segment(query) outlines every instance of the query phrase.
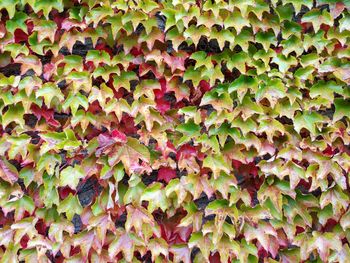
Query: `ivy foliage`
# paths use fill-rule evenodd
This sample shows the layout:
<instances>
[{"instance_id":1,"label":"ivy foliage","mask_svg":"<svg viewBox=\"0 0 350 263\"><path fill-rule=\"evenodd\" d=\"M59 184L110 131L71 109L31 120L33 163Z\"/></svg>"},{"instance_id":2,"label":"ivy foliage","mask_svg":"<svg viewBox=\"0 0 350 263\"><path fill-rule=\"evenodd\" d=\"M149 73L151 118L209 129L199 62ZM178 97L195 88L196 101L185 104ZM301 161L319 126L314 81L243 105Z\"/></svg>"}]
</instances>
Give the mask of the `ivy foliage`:
<instances>
[{"instance_id":1,"label":"ivy foliage","mask_svg":"<svg viewBox=\"0 0 350 263\"><path fill-rule=\"evenodd\" d=\"M350 262L350 219L349 173L350 169L350 1L299 0L0 0L0 262L267 262Z\"/></svg>"}]
</instances>

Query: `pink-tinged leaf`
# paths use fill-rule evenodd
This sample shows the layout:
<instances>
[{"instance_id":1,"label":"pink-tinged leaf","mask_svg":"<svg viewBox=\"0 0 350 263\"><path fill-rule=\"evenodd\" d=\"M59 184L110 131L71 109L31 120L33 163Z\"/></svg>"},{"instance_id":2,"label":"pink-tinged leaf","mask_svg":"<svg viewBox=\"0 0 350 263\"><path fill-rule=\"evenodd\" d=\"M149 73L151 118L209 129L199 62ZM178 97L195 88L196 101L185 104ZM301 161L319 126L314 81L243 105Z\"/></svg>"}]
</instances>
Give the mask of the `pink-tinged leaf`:
<instances>
[{"instance_id":1,"label":"pink-tinged leaf","mask_svg":"<svg viewBox=\"0 0 350 263\"><path fill-rule=\"evenodd\" d=\"M176 171L168 167L163 167L158 170L157 181L163 180L167 183L169 183L170 180L176 178Z\"/></svg>"},{"instance_id":2,"label":"pink-tinged leaf","mask_svg":"<svg viewBox=\"0 0 350 263\"><path fill-rule=\"evenodd\" d=\"M61 28L64 30L69 31L71 29L76 27L77 28L82 29L82 30L86 28L88 26L85 23L79 22L69 19L64 19L61 24Z\"/></svg>"},{"instance_id":3,"label":"pink-tinged leaf","mask_svg":"<svg viewBox=\"0 0 350 263\"><path fill-rule=\"evenodd\" d=\"M170 249L170 252L174 254L174 263L179 263L181 262L186 263L190 263L191 261L191 252L187 245L188 244L181 244L177 245L173 245Z\"/></svg>"},{"instance_id":4,"label":"pink-tinged leaf","mask_svg":"<svg viewBox=\"0 0 350 263\"><path fill-rule=\"evenodd\" d=\"M4 180L12 184L13 185L18 179L18 172L16 168L6 160L3 158L1 158L0 161L0 177Z\"/></svg>"},{"instance_id":5,"label":"pink-tinged leaf","mask_svg":"<svg viewBox=\"0 0 350 263\"><path fill-rule=\"evenodd\" d=\"M185 71L185 61L189 56L187 53L183 52L180 53L180 56L172 56L168 53L166 52L164 52L162 53L164 61L170 68L173 74L176 70L183 71Z\"/></svg>"},{"instance_id":6,"label":"pink-tinged leaf","mask_svg":"<svg viewBox=\"0 0 350 263\"><path fill-rule=\"evenodd\" d=\"M46 81L49 81L51 77L55 72L57 69L54 63L48 63L44 65L44 71L43 76Z\"/></svg>"},{"instance_id":7,"label":"pink-tinged leaf","mask_svg":"<svg viewBox=\"0 0 350 263\"><path fill-rule=\"evenodd\" d=\"M340 1L335 4L331 4L330 8L330 12L333 18L336 18L342 13L346 6L345 5L345 4Z\"/></svg>"},{"instance_id":8,"label":"pink-tinged leaf","mask_svg":"<svg viewBox=\"0 0 350 263\"><path fill-rule=\"evenodd\" d=\"M21 65L21 74L25 74L27 71L32 69L35 73L36 75L40 76L42 73L42 64L38 57L34 55L24 56L25 55L20 55L14 59L15 63L20 63Z\"/></svg>"},{"instance_id":9,"label":"pink-tinged leaf","mask_svg":"<svg viewBox=\"0 0 350 263\"><path fill-rule=\"evenodd\" d=\"M98 135L97 139L99 146L99 147L96 151L96 156L100 156L105 150L109 149L109 147L113 146L116 142L110 135L106 134L101 134L99 135Z\"/></svg>"},{"instance_id":10,"label":"pink-tinged leaf","mask_svg":"<svg viewBox=\"0 0 350 263\"><path fill-rule=\"evenodd\" d=\"M3 38L4 37L6 33L6 29L4 23L1 22L0 25L0 38Z\"/></svg>"}]
</instances>

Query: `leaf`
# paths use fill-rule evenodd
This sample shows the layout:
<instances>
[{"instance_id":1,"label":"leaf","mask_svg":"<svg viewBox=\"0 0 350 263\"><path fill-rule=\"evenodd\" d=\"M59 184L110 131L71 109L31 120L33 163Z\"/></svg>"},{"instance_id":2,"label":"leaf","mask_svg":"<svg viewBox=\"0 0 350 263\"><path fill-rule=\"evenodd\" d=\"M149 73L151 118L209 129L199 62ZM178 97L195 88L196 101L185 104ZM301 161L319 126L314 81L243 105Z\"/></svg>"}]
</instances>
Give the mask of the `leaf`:
<instances>
[{"instance_id":1,"label":"leaf","mask_svg":"<svg viewBox=\"0 0 350 263\"><path fill-rule=\"evenodd\" d=\"M191 261L191 254L190 250L186 244L177 244L179 245L174 245L169 248L170 252L174 254L174 263L179 263L181 262L186 263L190 263Z\"/></svg>"},{"instance_id":2,"label":"leaf","mask_svg":"<svg viewBox=\"0 0 350 263\"><path fill-rule=\"evenodd\" d=\"M46 82L37 92L36 90L36 97L44 97L44 101L47 107L50 108L52 99L56 97L61 103L64 99L64 96L59 88L54 83L50 83Z\"/></svg>"},{"instance_id":3,"label":"leaf","mask_svg":"<svg viewBox=\"0 0 350 263\"><path fill-rule=\"evenodd\" d=\"M151 252L152 256L152 260L153 262L157 259L159 259L161 254L167 259L168 257L168 245L166 241L164 239L160 238L154 238L150 240L148 244L148 248Z\"/></svg>"},{"instance_id":4,"label":"leaf","mask_svg":"<svg viewBox=\"0 0 350 263\"><path fill-rule=\"evenodd\" d=\"M116 90L118 90L122 87L126 89L126 90L130 92L130 81L138 79L136 74L132 71L122 71L120 75L114 75L113 78L113 85Z\"/></svg>"},{"instance_id":5,"label":"leaf","mask_svg":"<svg viewBox=\"0 0 350 263\"><path fill-rule=\"evenodd\" d=\"M15 159L16 155L19 154L21 155L22 159L25 159L27 155L28 150L26 146L30 143L31 137L25 134L21 134L20 136L14 137L11 136L8 140L11 144L8 154L10 159Z\"/></svg>"},{"instance_id":6,"label":"leaf","mask_svg":"<svg viewBox=\"0 0 350 263\"><path fill-rule=\"evenodd\" d=\"M87 110L89 105L88 103L88 99L83 95L80 93L75 94L71 93L70 93L63 104L62 105L62 109L65 111L67 111L69 107L73 116L75 115L77 111L80 106Z\"/></svg>"},{"instance_id":7,"label":"leaf","mask_svg":"<svg viewBox=\"0 0 350 263\"><path fill-rule=\"evenodd\" d=\"M245 224L244 229L245 227L244 235L247 241L249 242L254 239L257 239L266 251L270 251L270 246L272 241L272 237L277 237L277 233L276 231L270 224L261 222L262 223L259 223L257 227L254 227L248 224Z\"/></svg>"},{"instance_id":8,"label":"leaf","mask_svg":"<svg viewBox=\"0 0 350 263\"><path fill-rule=\"evenodd\" d=\"M335 112L333 118L333 120L334 122L339 120L345 116L349 119L350 119L350 103L346 100L344 100L340 98L336 98L334 101L335 108Z\"/></svg>"},{"instance_id":9,"label":"leaf","mask_svg":"<svg viewBox=\"0 0 350 263\"><path fill-rule=\"evenodd\" d=\"M27 33L27 26L25 22L26 21L28 17L25 13L21 12L16 12L14 16L14 17L9 20L6 21L6 27L7 31L13 34L15 34L14 33L16 29L20 29L24 32Z\"/></svg>"},{"instance_id":10,"label":"leaf","mask_svg":"<svg viewBox=\"0 0 350 263\"><path fill-rule=\"evenodd\" d=\"M54 9L58 10L59 12L63 12L63 5L62 0L38 0L36 1L35 1L33 6L32 6L35 13L37 13L42 10L44 15L48 20L49 17L49 13Z\"/></svg>"},{"instance_id":11,"label":"leaf","mask_svg":"<svg viewBox=\"0 0 350 263\"><path fill-rule=\"evenodd\" d=\"M198 247L203 255L204 259L208 261L209 261L209 257L212 245L212 243L209 237L209 235L204 235L200 232L194 232L196 233L192 233L191 237L188 243L189 248L192 249L195 247Z\"/></svg>"},{"instance_id":12,"label":"leaf","mask_svg":"<svg viewBox=\"0 0 350 263\"><path fill-rule=\"evenodd\" d=\"M16 12L16 5L20 3L20 1L18 0L5 0L0 2L0 9L6 9L9 15L10 20L12 18L13 18Z\"/></svg>"},{"instance_id":13,"label":"leaf","mask_svg":"<svg viewBox=\"0 0 350 263\"><path fill-rule=\"evenodd\" d=\"M8 182L12 185L18 180L18 172L16 168L5 159L1 157L0 162L0 177L4 180Z\"/></svg>"},{"instance_id":14,"label":"leaf","mask_svg":"<svg viewBox=\"0 0 350 263\"><path fill-rule=\"evenodd\" d=\"M12 200L9 201L5 204L2 207L4 214L6 215L10 212L15 211L14 215L15 221L17 221L23 219L25 215L25 212L27 212L31 215L34 211L36 207L34 202L30 196L26 195L22 195L24 196L17 197Z\"/></svg>"},{"instance_id":15,"label":"leaf","mask_svg":"<svg viewBox=\"0 0 350 263\"><path fill-rule=\"evenodd\" d=\"M84 171L83 170L81 166L75 165L74 167L70 166L62 170L60 174L60 180L59 185L62 186L69 186L70 188L75 190L78 184L80 179L85 177Z\"/></svg>"},{"instance_id":16,"label":"leaf","mask_svg":"<svg viewBox=\"0 0 350 263\"><path fill-rule=\"evenodd\" d=\"M15 105L10 105L8 109L2 116L2 125L4 128L8 126L11 122L15 122L16 123L22 127L24 127L25 122L23 118L23 116L25 112L23 106L19 103Z\"/></svg>"},{"instance_id":17,"label":"leaf","mask_svg":"<svg viewBox=\"0 0 350 263\"><path fill-rule=\"evenodd\" d=\"M169 205L166 196L164 188L162 188L162 184L158 182L157 182L155 183L154 183L150 186L146 188L141 196L141 201L146 200L144 201L148 201L148 210L151 214L156 208L160 208L163 212L167 209Z\"/></svg>"},{"instance_id":18,"label":"leaf","mask_svg":"<svg viewBox=\"0 0 350 263\"><path fill-rule=\"evenodd\" d=\"M311 87L310 92L310 97L313 98L319 96L326 99L331 101L331 103L334 99L334 93L342 94L343 92L342 86L340 85L338 85L333 81L328 82L320 81Z\"/></svg>"},{"instance_id":19,"label":"leaf","mask_svg":"<svg viewBox=\"0 0 350 263\"><path fill-rule=\"evenodd\" d=\"M189 202L191 203L184 204L184 206L187 212L187 215L183 218L182 219L179 225L181 227L186 227L190 225L194 226L193 227L193 231L196 232L201 230L202 224L203 212L199 210L198 209L194 202Z\"/></svg>"},{"instance_id":20,"label":"leaf","mask_svg":"<svg viewBox=\"0 0 350 263\"><path fill-rule=\"evenodd\" d=\"M322 233L314 231L312 233L312 237L308 242L308 248L307 252L309 253L316 249L320 256L321 260L325 262L328 260L329 254L331 249L340 252L342 248L342 244L340 238L336 234L331 232L323 233Z\"/></svg>"},{"instance_id":21,"label":"leaf","mask_svg":"<svg viewBox=\"0 0 350 263\"><path fill-rule=\"evenodd\" d=\"M214 177L214 178L218 178L221 172L222 171L223 171L229 175L232 168L230 164L225 160L224 156L220 155L221 154L217 154L215 155L208 155L203 161L203 167L207 167L211 169L213 173Z\"/></svg>"},{"instance_id":22,"label":"leaf","mask_svg":"<svg viewBox=\"0 0 350 263\"><path fill-rule=\"evenodd\" d=\"M49 230L48 235L51 240L57 242L62 243L64 242L64 238L63 233L65 232L69 234L71 237L74 233L74 227L73 223L63 219L64 220L60 220L57 222L53 222L50 226Z\"/></svg>"},{"instance_id":23,"label":"leaf","mask_svg":"<svg viewBox=\"0 0 350 263\"><path fill-rule=\"evenodd\" d=\"M117 146L115 151L109 153L108 163L112 166L116 164L120 161L122 162L124 166L127 173L131 175L131 172L136 172L143 167L137 166L139 159L147 164L150 160L150 155L149 151L147 147L139 143L138 139L128 137L126 143L121 146Z\"/></svg>"},{"instance_id":24,"label":"leaf","mask_svg":"<svg viewBox=\"0 0 350 263\"><path fill-rule=\"evenodd\" d=\"M133 229L139 236L144 237L145 234L143 233L144 227L155 229L155 222L152 215L145 208L141 207L134 207L130 205L128 205L126 209L127 209L127 217L126 221L125 226L126 231L129 232Z\"/></svg>"},{"instance_id":25,"label":"leaf","mask_svg":"<svg viewBox=\"0 0 350 263\"><path fill-rule=\"evenodd\" d=\"M350 200L348 196L343 192L339 186L334 186L336 187L332 188L325 192L323 192L320 198L320 205L321 209L322 209L329 204L332 204L333 210L333 214L338 215L342 214L342 211L346 211L347 208Z\"/></svg>"},{"instance_id":26,"label":"leaf","mask_svg":"<svg viewBox=\"0 0 350 263\"><path fill-rule=\"evenodd\" d=\"M42 73L42 64L38 57L34 55L30 55L26 56L22 55L19 55L14 59L15 63L20 63L21 65L21 74L23 74L27 73L28 70L32 70L34 71L36 75L40 76Z\"/></svg>"},{"instance_id":27,"label":"leaf","mask_svg":"<svg viewBox=\"0 0 350 263\"><path fill-rule=\"evenodd\" d=\"M170 180L176 178L176 171L170 168L166 167L161 167L158 171L157 180L163 180L167 183L169 183Z\"/></svg>"},{"instance_id":28,"label":"leaf","mask_svg":"<svg viewBox=\"0 0 350 263\"><path fill-rule=\"evenodd\" d=\"M29 238L32 239L36 236L38 235L38 233L35 227L36 224L38 220L38 218L31 217L27 217L27 218L21 220L11 225L11 229L13 229L15 233L14 238L14 243L17 244L18 244L23 237L23 236L28 235Z\"/></svg>"},{"instance_id":29,"label":"leaf","mask_svg":"<svg viewBox=\"0 0 350 263\"><path fill-rule=\"evenodd\" d=\"M330 26L333 25L333 19L328 11L324 9L322 11L318 9L314 9L304 14L304 15L301 20L301 22L306 23L304 22L309 22L313 24L314 31L317 32L320 28L321 24L330 25Z\"/></svg>"},{"instance_id":30,"label":"leaf","mask_svg":"<svg viewBox=\"0 0 350 263\"><path fill-rule=\"evenodd\" d=\"M317 124L324 121L324 117L319 114L315 112L307 113L308 112L302 113L298 112L294 120L294 129L299 133L301 132L299 131L303 128L307 129L311 134L316 135L317 133L316 127Z\"/></svg>"},{"instance_id":31,"label":"leaf","mask_svg":"<svg viewBox=\"0 0 350 263\"><path fill-rule=\"evenodd\" d=\"M72 220L74 215L76 214L80 215L83 211L83 209L79 201L77 196L75 196L70 193L64 200L60 202L57 208L57 212L60 213L65 213L68 220Z\"/></svg>"},{"instance_id":32,"label":"leaf","mask_svg":"<svg viewBox=\"0 0 350 263\"><path fill-rule=\"evenodd\" d=\"M34 170L28 167L25 167L21 169L19 174L19 178L23 179L24 184L27 188L30 184L34 179L35 173L34 175Z\"/></svg>"},{"instance_id":33,"label":"leaf","mask_svg":"<svg viewBox=\"0 0 350 263\"><path fill-rule=\"evenodd\" d=\"M121 229L117 229L117 234L115 238L109 246L108 249L108 253L110 258L113 259L118 253L122 252L127 262L131 262L134 256L133 256L135 248L135 244L136 246L140 241L139 242L136 236L135 236L131 233L126 233Z\"/></svg>"},{"instance_id":34,"label":"leaf","mask_svg":"<svg viewBox=\"0 0 350 263\"><path fill-rule=\"evenodd\" d=\"M186 188L190 191L193 196L193 200L199 198L200 195L203 191L209 198L214 194L215 190L209 182L208 177L207 175L203 175L197 174L192 173L187 175L185 181L187 185Z\"/></svg>"}]
</instances>

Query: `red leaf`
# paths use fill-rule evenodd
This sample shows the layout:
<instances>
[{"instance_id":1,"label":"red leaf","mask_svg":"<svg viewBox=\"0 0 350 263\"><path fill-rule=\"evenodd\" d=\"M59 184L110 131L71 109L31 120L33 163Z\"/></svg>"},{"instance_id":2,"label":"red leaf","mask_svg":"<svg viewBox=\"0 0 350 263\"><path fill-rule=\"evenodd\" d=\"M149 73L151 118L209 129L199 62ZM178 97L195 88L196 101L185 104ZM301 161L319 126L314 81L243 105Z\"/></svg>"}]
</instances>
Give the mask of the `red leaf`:
<instances>
[{"instance_id":1,"label":"red leaf","mask_svg":"<svg viewBox=\"0 0 350 263\"><path fill-rule=\"evenodd\" d=\"M20 241L20 244L23 249L27 248L27 244L29 240L29 238L27 234L23 236Z\"/></svg>"},{"instance_id":2,"label":"red leaf","mask_svg":"<svg viewBox=\"0 0 350 263\"><path fill-rule=\"evenodd\" d=\"M298 226L296 226L296 230L295 235L299 234L305 231L306 230L302 227Z\"/></svg>"},{"instance_id":3,"label":"red leaf","mask_svg":"<svg viewBox=\"0 0 350 263\"><path fill-rule=\"evenodd\" d=\"M197 151L195 147L187 144L186 144L182 146L181 147L177 152L176 155L176 159L179 160L182 158L189 158L191 156L195 156L197 155Z\"/></svg>"},{"instance_id":4,"label":"red leaf","mask_svg":"<svg viewBox=\"0 0 350 263\"><path fill-rule=\"evenodd\" d=\"M102 111L102 109L99 104L98 101L94 101L93 103L89 104L89 106L88 111L94 114L98 113Z\"/></svg>"},{"instance_id":5,"label":"red leaf","mask_svg":"<svg viewBox=\"0 0 350 263\"><path fill-rule=\"evenodd\" d=\"M156 150L161 152L164 158L167 159L169 155L169 153L175 153L176 151L176 149L173 144L169 141L167 141L166 146L163 147L163 143L162 145L159 145L158 141L156 145Z\"/></svg>"},{"instance_id":6,"label":"red leaf","mask_svg":"<svg viewBox=\"0 0 350 263\"><path fill-rule=\"evenodd\" d=\"M84 64L84 70L86 70L90 72L92 72L96 69L95 68L93 61L89 61L85 63Z\"/></svg>"},{"instance_id":7,"label":"red leaf","mask_svg":"<svg viewBox=\"0 0 350 263\"><path fill-rule=\"evenodd\" d=\"M41 108L38 106L34 104L32 104L31 107L31 109L33 113L38 119L38 121L43 117L49 125L56 127L58 127L61 125L58 121L54 119L54 110L50 109L47 109L46 105Z\"/></svg>"},{"instance_id":8,"label":"red leaf","mask_svg":"<svg viewBox=\"0 0 350 263\"><path fill-rule=\"evenodd\" d=\"M34 24L33 21L27 20L26 22L28 33L28 35L32 35L31 34L34 28Z\"/></svg>"},{"instance_id":9,"label":"red leaf","mask_svg":"<svg viewBox=\"0 0 350 263\"><path fill-rule=\"evenodd\" d=\"M143 51L142 53L141 49L137 49L136 47L133 47L130 52L132 55L136 57L140 55L143 55Z\"/></svg>"},{"instance_id":10,"label":"red leaf","mask_svg":"<svg viewBox=\"0 0 350 263\"><path fill-rule=\"evenodd\" d=\"M330 26L329 25L321 24L320 29L324 30L326 33L327 33L330 28Z\"/></svg>"},{"instance_id":11,"label":"red leaf","mask_svg":"<svg viewBox=\"0 0 350 263\"><path fill-rule=\"evenodd\" d=\"M336 153L336 149L332 149L332 148L329 144L327 147L322 153L328 156L332 156Z\"/></svg>"},{"instance_id":12,"label":"red leaf","mask_svg":"<svg viewBox=\"0 0 350 263\"><path fill-rule=\"evenodd\" d=\"M176 171L170 168L166 167L163 167L158 170L157 181L163 180L167 183L169 183L170 180L174 178L176 178Z\"/></svg>"},{"instance_id":13,"label":"red leaf","mask_svg":"<svg viewBox=\"0 0 350 263\"><path fill-rule=\"evenodd\" d=\"M59 188L59 195L61 200L64 200L71 192L74 196L76 192L76 191L67 186Z\"/></svg>"},{"instance_id":14,"label":"red leaf","mask_svg":"<svg viewBox=\"0 0 350 263\"><path fill-rule=\"evenodd\" d=\"M126 143L127 141L127 137L124 133L119 131L120 130L113 130L111 133L112 138L117 142L119 142Z\"/></svg>"},{"instance_id":15,"label":"red leaf","mask_svg":"<svg viewBox=\"0 0 350 263\"><path fill-rule=\"evenodd\" d=\"M157 105L157 109L160 113L164 114L166 111L170 110L171 106L169 101L165 100L163 96L162 98L158 99L155 100Z\"/></svg>"},{"instance_id":16,"label":"red leaf","mask_svg":"<svg viewBox=\"0 0 350 263\"><path fill-rule=\"evenodd\" d=\"M259 259L260 258L264 258L268 256L268 252L260 245L258 252Z\"/></svg>"},{"instance_id":17,"label":"red leaf","mask_svg":"<svg viewBox=\"0 0 350 263\"><path fill-rule=\"evenodd\" d=\"M98 50L102 51L103 50L107 52L110 56L113 56L113 52L111 48L105 44L104 43L100 43L96 45L95 49Z\"/></svg>"},{"instance_id":18,"label":"red leaf","mask_svg":"<svg viewBox=\"0 0 350 263\"><path fill-rule=\"evenodd\" d=\"M331 218L332 219L328 219L324 227L323 226L323 231L326 232L332 232L334 227L339 223L335 220Z\"/></svg>"},{"instance_id":19,"label":"red leaf","mask_svg":"<svg viewBox=\"0 0 350 263\"><path fill-rule=\"evenodd\" d=\"M178 227L178 225L183 217L184 217L186 213L184 212L178 212L178 213L173 216L173 217L166 219L165 219L161 222L159 224L161 228L161 236L166 240L168 244L175 244L186 243L188 240L192 232L192 226L184 227Z\"/></svg>"},{"instance_id":20,"label":"red leaf","mask_svg":"<svg viewBox=\"0 0 350 263\"><path fill-rule=\"evenodd\" d=\"M51 13L51 14L53 18L52 20L57 24L58 30L60 30L61 28L65 29L62 26L62 24L66 19L65 15L60 13L56 10L52 10ZM67 30L69 30L68 28Z\"/></svg>"},{"instance_id":21,"label":"red leaf","mask_svg":"<svg viewBox=\"0 0 350 263\"><path fill-rule=\"evenodd\" d=\"M131 116L127 115L123 115L120 126L119 130L125 133L126 134L133 134L137 133L138 130L136 126L135 125L134 120Z\"/></svg>"},{"instance_id":22,"label":"red leaf","mask_svg":"<svg viewBox=\"0 0 350 263\"><path fill-rule=\"evenodd\" d=\"M167 90L167 84L165 79L163 78L159 81L161 88L162 89L158 89L154 90L154 92L156 99L161 99L163 97Z\"/></svg>"},{"instance_id":23,"label":"red leaf","mask_svg":"<svg viewBox=\"0 0 350 263\"><path fill-rule=\"evenodd\" d=\"M35 226L35 227L39 234L46 236L47 232L46 234L46 231L48 227L42 219L39 219Z\"/></svg>"},{"instance_id":24,"label":"red leaf","mask_svg":"<svg viewBox=\"0 0 350 263\"><path fill-rule=\"evenodd\" d=\"M25 43L28 39L28 35L25 32L20 29L16 29L14 33L15 41L17 43L24 41Z\"/></svg>"},{"instance_id":25,"label":"red leaf","mask_svg":"<svg viewBox=\"0 0 350 263\"><path fill-rule=\"evenodd\" d=\"M274 49L277 54L280 54L282 52L283 48L284 47L278 47L274 48Z\"/></svg>"},{"instance_id":26,"label":"red leaf","mask_svg":"<svg viewBox=\"0 0 350 263\"><path fill-rule=\"evenodd\" d=\"M70 252L70 256L74 256L76 254L80 253L81 249L80 250L80 246L75 246L77 247L73 247Z\"/></svg>"},{"instance_id":27,"label":"red leaf","mask_svg":"<svg viewBox=\"0 0 350 263\"><path fill-rule=\"evenodd\" d=\"M201 80L199 84L199 86L201 90L203 93L208 91L211 90L210 84L206 81L205 80Z\"/></svg>"},{"instance_id":28,"label":"red leaf","mask_svg":"<svg viewBox=\"0 0 350 263\"><path fill-rule=\"evenodd\" d=\"M330 8L330 12L333 17L334 18L338 17L343 11L345 8L346 7L344 3L341 2L337 2L333 8L331 6Z\"/></svg>"},{"instance_id":29,"label":"red leaf","mask_svg":"<svg viewBox=\"0 0 350 263\"><path fill-rule=\"evenodd\" d=\"M209 257L209 262L212 263L221 263L220 256L221 255L217 252L216 251L213 255L212 252Z\"/></svg>"}]
</instances>

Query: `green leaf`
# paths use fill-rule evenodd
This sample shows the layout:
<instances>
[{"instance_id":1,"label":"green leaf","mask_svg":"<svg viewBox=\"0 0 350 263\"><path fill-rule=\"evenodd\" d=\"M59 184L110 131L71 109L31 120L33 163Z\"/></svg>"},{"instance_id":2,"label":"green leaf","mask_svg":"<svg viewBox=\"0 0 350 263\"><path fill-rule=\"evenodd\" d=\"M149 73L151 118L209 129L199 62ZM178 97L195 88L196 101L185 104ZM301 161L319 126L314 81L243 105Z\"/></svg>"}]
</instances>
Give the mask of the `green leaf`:
<instances>
[{"instance_id":1,"label":"green leaf","mask_svg":"<svg viewBox=\"0 0 350 263\"><path fill-rule=\"evenodd\" d=\"M218 178L220 175L221 171L226 172L224 173L230 174L230 172L232 168L229 162L220 154L219 154L208 155L203 161L203 167L207 167L211 169L213 173L214 177L214 178Z\"/></svg>"},{"instance_id":2,"label":"green leaf","mask_svg":"<svg viewBox=\"0 0 350 263\"><path fill-rule=\"evenodd\" d=\"M28 17L24 12L16 12L14 16L14 17L9 20L6 21L6 27L7 31L13 34L15 34L14 33L16 29L20 29L24 32L27 33L27 26L25 22Z\"/></svg>"},{"instance_id":3,"label":"green leaf","mask_svg":"<svg viewBox=\"0 0 350 263\"><path fill-rule=\"evenodd\" d=\"M73 116L75 115L77 111L80 106L87 110L89 106L88 100L85 96L80 93L75 94L71 93L70 93L65 101L62 105L62 109L65 111L67 111L69 107Z\"/></svg>"},{"instance_id":4,"label":"green leaf","mask_svg":"<svg viewBox=\"0 0 350 263\"><path fill-rule=\"evenodd\" d=\"M322 10L322 11L318 9L314 9L304 14L304 15L301 20L302 23L308 22L313 24L314 31L317 32L320 28L321 24L329 25L332 26L333 24L333 19L329 12L325 9Z\"/></svg>"},{"instance_id":5,"label":"green leaf","mask_svg":"<svg viewBox=\"0 0 350 263\"><path fill-rule=\"evenodd\" d=\"M341 95L343 92L343 88L341 85L337 85L334 81L324 82L326 81L320 81L318 82L310 88L310 97L313 98L319 96L326 99L330 100L332 102L334 98L334 93L337 93Z\"/></svg>"},{"instance_id":6,"label":"green leaf","mask_svg":"<svg viewBox=\"0 0 350 263\"><path fill-rule=\"evenodd\" d=\"M141 201L146 200L144 201L148 201L148 210L151 214L155 209L160 208L163 212L164 210L165 212L169 205L168 200L165 193L165 189L163 188L161 183L157 182L156 182L146 188L141 196Z\"/></svg>"},{"instance_id":7,"label":"green leaf","mask_svg":"<svg viewBox=\"0 0 350 263\"><path fill-rule=\"evenodd\" d=\"M60 183L59 181L60 186L68 186L72 189L76 189L80 179L85 177L85 175L82 167L78 165L76 165L73 167L70 166L62 170L60 174Z\"/></svg>"},{"instance_id":8,"label":"green leaf","mask_svg":"<svg viewBox=\"0 0 350 263\"><path fill-rule=\"evenodd\" d=\"M24 122L23 116L25 112L23 107L21 103L17 103L16 105L10 105L7 111L3 114L2 119L2 125L4 128L8 126L11 122L14 122L21 126L23 128L24 128L25 120Z\"/></svg>"},{"instance_id":9,"label":"green leaf","mask_svg":"<svg viewBox=\"0 0 350 263\"><path fill-rule=\"evenodd\" d=\"M298 112L294 120L294 128L299 134L302 128L304 128L308 130L311 134L315 135L318 133L317 132L316 128L318 123L322 123L324 121L324 117L321 115L315 112L309 112L311 113L306 112L302 113Z\"/></svg>"},{"instance_id":10,"label":"green leaf","mask_svg":"<svg viewBox=\"0 0 350 263\"><path fill-rule=\"evenodd\" d=\"M336 98L334 101L335 108L335 112L333 118L333 120L334 122L341 119L341 118L346 117L349 119L350 119L350 103L348 100L344 100L340 98Z\"/></svg>"},{"instance_id":11,"label":"green leaf","mask_svg":"<svg viewBox=\"0 0 350 263\"><path fill-rule=\"evenodd\" d=\"M64 96L59 88L54 83L50 83L46 82L37 92L36 90L36 97L44 97L44 101L48 108L52 107L51 106L52 99L56 97L61 103L64 99Z\"/></svg>"},{"instance_id":12,"label":"green leaf","mask_svg":"<svg viewBox=\"0 0 350 263\"><path fill-rule=\"evenodd\" d=\"M74 196L70 193L68 197L67 197L62 201L59 204L57 208L58 213L65 213L68 220L70 221L72 220L74 215L76 214L80 215L83 211L83 209L79 201L77 196Z\"/></svg>"}]
</instances>

